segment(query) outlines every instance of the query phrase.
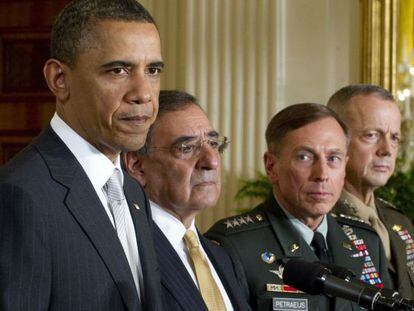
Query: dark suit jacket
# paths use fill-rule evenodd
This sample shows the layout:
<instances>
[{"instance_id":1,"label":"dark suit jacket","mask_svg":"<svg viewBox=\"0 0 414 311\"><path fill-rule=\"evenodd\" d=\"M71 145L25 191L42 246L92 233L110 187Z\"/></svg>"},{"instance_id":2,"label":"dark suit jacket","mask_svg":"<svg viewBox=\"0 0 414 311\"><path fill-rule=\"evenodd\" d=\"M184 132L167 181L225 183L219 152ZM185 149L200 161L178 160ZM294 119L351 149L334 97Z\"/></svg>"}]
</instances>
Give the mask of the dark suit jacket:
<instances>
[{"instance_id":1,"label":"dark suit jacket","mask_svg":"<svg viewBox=\"0 0 414 311\"><path fill-rule=\"evenodd\" d=\"M159 274L152 241L149 203L141 187L125 174L124 189L134 223L144 278L144 294L141 308L130 269L117 235L91 183L77 160L56 134L49 127L29 146L0 170L0 310L161 310ZM140 205L137 210L134 204Z\"/></svg>"},{"instance_id":2,"label":"dark suit jacket","mask_svg":"<svg viewBox=\"0 0 414 311\"><path fill-rule=\"evenodd\" d=\"M156 224L154 224L154 231L155 247L160 268L161 275L162 295L163 303L167 310L183 310L188 311L207 310L202 297L192 278L187 271L181 260L173 248L168 240ZM235 310L240 311L245 310L249 310L247 299L238 282L235 275L233 264L225 250L211 242L199 234L203 247L221 280Z\"/></svg>"},{"instance_id":3,"label":"dark suit jacket","mask_svg":"<svg viewBox=\"0 0 414 311\"><path fill-rule=\"evenodd\" d=\"M328 300L325 296L318 295L314 296L292 290L290 287L286 287L278 273L278 259L283 261L293 258L304 259L312 262L319 260L310 247L292 225L273 197L271 195L267 200L251 211L241 215L221 220L214 225L205 235L218 242L229 251L234 260L239 262L238 266L244 267L241 272L246 275L250 293L250 303L253 310L273 310L273 305L288 302L292 304L307 304L307 310L311 311L329 311ZM364 262L364 257L352 257L358 252L345 234L340 225L339 221L328 215L328 227L327 242L334 264L343 266L355 272L360 277ZM368 226L345 220L345 224L350 225L359 239L363 238L365 243L368 247L373 262L387 286L390 285L385 256L378 236ZM332 303L335 311L361 310L356 304L337 297ZM275 261L267 261L261 257L266 253L274 255ZM299 309L305 310L305 307Z\"/></svg>"}]
</instances>

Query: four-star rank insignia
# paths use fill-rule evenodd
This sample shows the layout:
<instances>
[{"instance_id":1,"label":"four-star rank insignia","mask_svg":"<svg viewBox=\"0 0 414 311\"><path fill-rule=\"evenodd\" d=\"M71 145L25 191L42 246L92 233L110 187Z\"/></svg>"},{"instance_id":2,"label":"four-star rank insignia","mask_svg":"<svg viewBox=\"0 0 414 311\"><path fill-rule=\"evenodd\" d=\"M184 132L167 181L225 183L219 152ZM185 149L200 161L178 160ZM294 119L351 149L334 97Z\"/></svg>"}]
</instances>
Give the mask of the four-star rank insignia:
<instances>
[{"instance_id":1,"label":"four-star rank insignia","mask_svg":"<svg viewBox=\"0 0 414 311\"><path fill-rule=\"evenodd\" d=\"M263 220L263 216L259 214L256 214L253 219L250 215L242 216L238 216L231 218L226 219L224 222L223 222L226 227L226 229L239 227L240 226L247 225L251 223L255 223L255 219L257 221L261 221Z\"/></svg>"}]
</instances>

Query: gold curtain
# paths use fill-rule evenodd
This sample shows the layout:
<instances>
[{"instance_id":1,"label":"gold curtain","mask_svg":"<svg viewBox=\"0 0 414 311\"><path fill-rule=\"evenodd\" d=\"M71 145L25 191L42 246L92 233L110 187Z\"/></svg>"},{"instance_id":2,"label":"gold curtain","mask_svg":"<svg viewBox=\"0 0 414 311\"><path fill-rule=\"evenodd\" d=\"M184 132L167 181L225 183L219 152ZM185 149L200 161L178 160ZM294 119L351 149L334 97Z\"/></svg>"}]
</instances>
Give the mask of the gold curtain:
<instances>
[{"instance_id":1,"label":"gold curtain","mask_svg":"<svg viewBox=\"0 0 414 311\"><path fill-rule=\"evenodd\" d=\"M362 29L362 74L361 81L382 86L394 93L402 114L402 142L400 150L400 157L399 170L406 171L413 167L414 163L414 41L414 0L360 0L361 5Z\"/></svg>"},{"instance_id":2,"label":"gold curtain","mask_svg":"<svg viewBox=\"0 0 414 311\"><path fill-rule=\"evenodd\" d=\"M414 163L414 126L413 122L414 106L414 0L399 0L398 32L397 49L397 54L396 93L398 102L399 102L402 115L402 123L403 143L401 149L401 170L406 171L412 167Z\"/></svg>"},{"instance_id":3,"label":"gold curtain","mask_svg":"<svg viewBox=\"0 0 414 311\"><path fill-rule=\"evenodd\" d=\"M396 67L396 50L398 3L401 0L360 0L361 5L362 29L362 40L361 44L362 50L362 66L361 71L362 75L361 79L363 83L367 83L379 85L395 93L396 85L396 77L395 73Z\"/></svg>"}]
</instances>

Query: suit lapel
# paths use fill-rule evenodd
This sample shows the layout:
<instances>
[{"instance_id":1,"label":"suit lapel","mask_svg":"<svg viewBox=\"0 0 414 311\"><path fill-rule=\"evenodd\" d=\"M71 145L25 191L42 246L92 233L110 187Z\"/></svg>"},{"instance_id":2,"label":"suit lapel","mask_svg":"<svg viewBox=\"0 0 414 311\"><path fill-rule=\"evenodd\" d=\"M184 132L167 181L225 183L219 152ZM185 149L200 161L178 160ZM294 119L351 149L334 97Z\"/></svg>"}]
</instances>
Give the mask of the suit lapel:
<instances>
[{"instance_id":1,"label":"suit lapel","mask_svg":"<svg viewBox=\"0 0 414 311\"><path fill-rule=\"evenodd\" d=\"M228 262L227 258L225 258L218 252L213 250L214 245L211 245L212 242L209 241L200 234L199 235L200 240L204 249L215 269L230 299L235 310L242 310L246 309L246 306L241 304L243 300L240 296L240 292L235 290L236 288L241 287L237 284L235 284L236 279L232 275L230 272L233 271L232 266L229 266L232 263L230 261L228 265L224 265L225 262Z\"/></svg>"},{"instance_id":2,"label":"suit lapel","mask_svg":"<svg viewBox=\"0 0 414 311\"><path fill-rule=\"evenodd\" d=\"M191 277L187 271L181 260L167 239L157 225L153 224L154 228L155 246L156 251L161 273L161 283L166 289L175 299L182 309L187 311L200 310L206 310L204 302L200 294Z\"/></svg>"},{"instance_id":3,"label":"suit lapel","mask_svg":"<svg viewBox=\"0 0 414 311\"><path fill-rule=\"evenodd\" d=\"M76 159L54 132L48 127L39 138L36 144L39 151L41 153L50 169L52 177L58 182L68 188L67 197L65 203L71 213L92 243L106 265L125 303L129 310L139 310L139 301L130 269L121 245L114 229L90 181L85 173Z\"/></svg>"},{"instance_id":4,"label":"suit lapel","mask_svg":"<svg viewBox=\"0 0 414 311\"><path fill-rule=\"evenodd\" d=\"M153 238L149 223L152 223L151 214L148 201L140 185L131 178L128 174L124 172L124 190L132 218L134 225L143 275L143 280L145 285L141 292L143 292L142 302L146 310L158 310L162 309L161 299L159 297L161 293L160 282L160 274L154 247L152 242Z\"/></svg>"}]
</instances>

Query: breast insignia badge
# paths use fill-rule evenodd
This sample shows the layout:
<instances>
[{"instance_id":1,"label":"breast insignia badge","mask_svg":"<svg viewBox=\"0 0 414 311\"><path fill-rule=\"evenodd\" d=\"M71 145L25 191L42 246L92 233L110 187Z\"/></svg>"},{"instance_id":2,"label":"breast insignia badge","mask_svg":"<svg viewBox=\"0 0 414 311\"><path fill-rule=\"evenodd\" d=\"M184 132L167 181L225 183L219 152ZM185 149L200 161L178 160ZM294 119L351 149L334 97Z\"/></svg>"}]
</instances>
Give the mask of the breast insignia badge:
<instances>
[{"instance_id":1,"label":"breast insignia badge","mask_svg":"<svg viewBox=\"0 0 414 311\"><path fill-rule=\"evenodd\" d=\"M269 252L265 251L267 252L262 253L261 255L261 259L265 262L269 264L273 263L275 261L276 257L273 253Z\"/></svg>"}]
</instances>

